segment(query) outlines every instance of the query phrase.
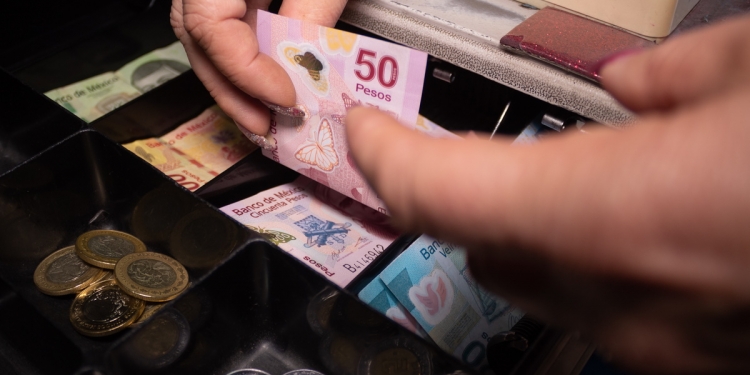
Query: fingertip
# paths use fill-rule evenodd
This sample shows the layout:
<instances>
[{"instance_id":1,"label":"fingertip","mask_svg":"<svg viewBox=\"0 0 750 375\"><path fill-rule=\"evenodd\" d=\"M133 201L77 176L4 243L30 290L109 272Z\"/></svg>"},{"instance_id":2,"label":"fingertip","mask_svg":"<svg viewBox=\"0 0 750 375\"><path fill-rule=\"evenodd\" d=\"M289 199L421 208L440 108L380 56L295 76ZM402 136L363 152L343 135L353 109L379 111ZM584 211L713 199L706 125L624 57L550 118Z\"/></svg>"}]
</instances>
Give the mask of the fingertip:
<instances>
[{"instance_id":1,"label":"fingertip","mask_svg":"<svg viewBox=\"0 0 750 375\"><path fill-rule=\"evenodd\" d=\"M626 107L637 112L648 108L644 102L643 98L650 95L648 77L648 67L651 56L645 48L640 50L628 51L608 60L601 68L599 72L601 85L606 90L621 103Z\"/></svg>"},{"instance_id":2,"label":"fingertip","mask_svg":"<svg viewBox=\"0 0 750 375\"><path fill-rule=\"evenodd\" d=\"M257 79L252 85L248 85L242 88L247 93L263 101L283 107L294 107L296 104L296 93L294 85L286 70L269 56L262 53L259 53L251 68L256 72L251 79ZM245 82L237 82L237 84L241 84Z\"/></svg>"},{"instance_id":3,"label":"fingertip","mask_svg":"<svg viewBox=\"0 0 750 375\"><path fill-rule=\"evenodd\" d=\"M627 65L627 61L631 60L635 56L646 50L643 48L635 48L633 49L629 49L617 52L603 59L599 64L598 73L603 76L605 70L620 69L624 69ZM610 72L607 76L611 76Z\"/></svg>"},{"instance_id":4,"label":"fingertip","mask_svg":"<svg viewBox=\"0 0 750 375\"><path fill-rule=\"evenodd\" d=\"M355 145L352 149L356 150L360 146L359 142L361 138L370 139L378 134L374 130L375 127L380 127L387 126L389 121L382 116L387 116L376 109L359 106L350 110L347 114L345 121L346 130L348 142ZM388 119L395 121L391 118Z\"/></svg>"},{"instance_id":5,"label":"fingertip","mask_svg":"<svg viewBox=\"0 0 750 375\"><path fill-rule=\"evenodd\" d=\"M270 111L263 105L256 100L253 99L238 103L219 103L220 107L231 117L240 128L255 134L263 136L267 134L270 127Z\"/></svg>"},{"instance_id":6,"label":"fingertip","mask_svg":"<svg viewBox=\"0 0 750 375\"><path fill-rule=\"evenodd\" d=\"M630 82L629 77L636 62L637 58L645 50L641 49L624 51L617 53L605 59L601 64L599 69L600 81L604 88L610 91L615 91L625 84Z\"/></svg>"}]
</instances>

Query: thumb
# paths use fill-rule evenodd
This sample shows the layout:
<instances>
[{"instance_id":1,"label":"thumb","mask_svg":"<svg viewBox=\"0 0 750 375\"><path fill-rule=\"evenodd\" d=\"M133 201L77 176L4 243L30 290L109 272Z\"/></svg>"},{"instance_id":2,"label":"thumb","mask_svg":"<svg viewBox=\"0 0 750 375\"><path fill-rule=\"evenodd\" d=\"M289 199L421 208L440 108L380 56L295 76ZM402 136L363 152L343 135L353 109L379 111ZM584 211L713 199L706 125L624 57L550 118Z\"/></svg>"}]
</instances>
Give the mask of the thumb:
<instances>
[{"instance_id":1,"label":"thumb","mask_svg":"<svg viewBox=\"0 0 750 375\"><path fill-rule=\"evenodd\" d=\"M628 54L605 65L601 71L601 83L609 92L626 106L637 112L668 109L684 103L705 99L716 95L719 90L745 85L750 81L750 34L750 15L678 36L659 46L637 54Z\"/></svg>"},{"instance_id":2,"label":"thumb","mask_svg":"<svg viewBox=\"0 0 750 375\"><path fill-rule=\"evenodd\" d=\"M294 18L324 26L333 27L343 11L346 4L346 0L295 0L293 1L286 1L282 3L279 14L287 17Z\"/></svg>"},{"instance_id":3,"label":"thumb","mask_svg":"<svg viewBox=\"0 0 750 375\"><path fill-rule=\"evenodd\" d=\"M653 118L625 131L600 130L583 136L563 134L529 146L510 146L508 142L477 139L434 139L408 129L389 116L374 109L356 108L350 111L346 119L347 138L354 161L390 210L394 224L407 231L422 232L466 246L478 256L502 247L523 250L532 255L591 272L648 273L649 278L662 278L680 271L682 263L701 263L676 252L668 256L652 251L655 241L700 237L695 230L695 208L683 202L706 202L705 187L699 187L690 176L715 174L716 160L711 160L705 138L713 129L708 126L684 126L691 121L704 122L716 114L707 111L686 113L673 119ZM712 185L717 178L700 180ZM711 206L721 197L711 197ZM700 236L710 236L709 232L701 231ZM651 267L644 271L643 264ZM717 162L730 163L730 159Z\"/></svg>"},{"instance_id":4,"label":"thumb","mask_svg":"<svg viewBox=\"0 0 750 375\"><path fill-rule=\"evenodd\" d=\"M507 240L507 234L519 226L520 220L513 215L531 200L524 198L533 186L529 184L531 179L524 177L529 173L524 164L516 161L526 158L522 149L508 147L509 142L474 139L435 139L404 127L390 116L374 109L358 107L350 111L346 120L347 136L352 156L363 174L388 207L396 225L405 230L429 233L464 244L494 240ZM533 164L534 155L525 160Z\"/></svg>"}]
</instances>

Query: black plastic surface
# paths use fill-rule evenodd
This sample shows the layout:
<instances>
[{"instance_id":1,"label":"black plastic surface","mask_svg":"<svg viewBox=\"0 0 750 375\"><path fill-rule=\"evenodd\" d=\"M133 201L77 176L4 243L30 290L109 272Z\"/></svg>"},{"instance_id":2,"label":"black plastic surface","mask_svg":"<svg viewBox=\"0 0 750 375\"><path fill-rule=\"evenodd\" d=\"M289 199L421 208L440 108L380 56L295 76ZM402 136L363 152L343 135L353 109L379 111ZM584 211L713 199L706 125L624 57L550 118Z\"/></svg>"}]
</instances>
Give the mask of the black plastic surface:
<instances>
[{"instance_id":1,"label":"black plastic surface","mask_svg":"<svg viewBox=\"0 0 750 375\"><path fill-rule=\"evenodd\" d=\"M111 1L81 0L69 2L51 0L7 1L0 8L0 29L4 37L3 47L0 51L0 64L37 91L44 92L106 72L116 70L137 57L177 41L169 23L170 0L117 0Z\"/></svg>"},{"instance_id":2,"label":"black plastic surface","mask_svg":"<svg viewBox=\"0 0 750 375\"><path fill-rule=\"evenodd\" d=\"M85 127L84 123L52 101L36 92L0 68L0 89L3 93L3 98L0 102L0 176L14 167L38 153Z\"/></svg>"},{"instance_id":3,"label":"black plastic surface","mask_svg":"<svg viewBox=\"0 0 750 375\"><path fill-rule=\"evenodd\" d=\"M274 375L280 375L292 370L311 369L327 374L355 374L360 366L367 366L369 361L389 348L403 348L412 352L414 358L420 358L420 371L411 374L446 374L462 368L459 364L351 296L340 291L315 272L266 242L255 242L236 254L200 284L174 302L171 311L161 311L142 329L129 335L108 356L108 367L113 374L147 373L162 374L225 374L241 368L259 369ZM351 342L351 351L331 350L331 341ZM179 337L188 337L189 344L178 354L171 348L182 345ZM380 366L388 362L389 358L379 358ZM188 321L186 329L180 321Z\"/></svg>"},{"instance_id":4,"label":"black plastic surface","mask_svg":"<svg viewBox=\"0 0 750 375\"><path fill-rule=\"evenodd\" d=\"M40 330L46 346L59 352L75 354L64 357L71 361L97 367L106 351L121 334L102 338L88 338L74 331L69 321L69 310L73 296L53 297L42 294L34 285L32 276L37 265L48 255L56 250L74 243L78 235L92 229L115 229L131 233L143 240L150 250L168 254L186 266L192 283L196 283L235 249L244 245L248 239L257 236L188 192L128 151L93 131L82 131L0 178L0 276L20 298L18 310L25 318L12 324L20 324L27 333ZM39 340L41 336L27 334L15 347L31 359L38 355L30 344ZM74 366L68 362L55 367L66 368ZM10 307L0 304L0 315Z\"/></svg>"},{"instance_id":5,"label":"black plastic surface","mask_svg":"<svg viewBox=\"0 0 750 375\"><path fill-rule=\"evenodd\" d=\"M81 132L19 167L23 162L85 127L84 123L38 93L0 71L0 87L15 96L0 103L0 279L0 374L26 374L227 373L233 369L253 367L280 375L288 370L307 368L330 374L368 373L377 363L375 355L390 347L396 353L412 353L417 363L425 364L415 373L448 373L462 369L450 356L427 344L324 280L321 276L181 188L133 154L114 144L163 135L215 103L191 71L157 88L90 124L111 140L93 131ZM30 279L35 267L49 253L73 242L83 231L102 228L120 229L137 235L153 250L172 255L188 267L193 283L189 291L141 326L110 337L91 339L76 333L67 319L72 297L49 297L38 292ZM157 0L147 11L150 1L124 0L98 5L89 1L44 7L47 2L4 5L1 19L18 18L5 26L21 25L21 37L0 53L0 64L11 68L25 83L42 92L118 68L141 55L176 40L168 24L169 0ZM440 61L430 59L421 106L423 115L451 130L491 131L508 99L514 103L499 132L515 135L549 105ZM296 178L296 173L255 152L196 192L217 208ZM356 292L415 238L404 235L347 289ZM434 67L453 70L457 79L451 84L432 77ZM37 7L40 19L29 19Z\"/></svg>"},{"instance_id":6,"label":"black plastic surface","mask_svg":"<svg viewBox=\"0 0 750 375\"><path fill-rule=\"evenodd\" d=\"M191 70L140 96L112 112L90 123L91 127L118 143L126 143L136 140L161 136L197 116L204 110L215 103L202 84Z\"/></svg>"}]
</instances>

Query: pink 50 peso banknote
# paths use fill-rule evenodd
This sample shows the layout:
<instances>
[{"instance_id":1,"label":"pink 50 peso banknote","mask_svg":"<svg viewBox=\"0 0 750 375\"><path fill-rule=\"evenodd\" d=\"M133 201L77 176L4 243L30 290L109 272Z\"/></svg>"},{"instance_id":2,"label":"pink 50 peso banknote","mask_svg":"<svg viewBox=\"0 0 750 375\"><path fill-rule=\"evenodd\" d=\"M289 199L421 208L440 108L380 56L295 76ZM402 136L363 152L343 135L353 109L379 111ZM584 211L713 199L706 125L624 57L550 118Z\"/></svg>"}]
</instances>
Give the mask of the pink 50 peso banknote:
<instances>
[{"instance_id":1,"label":"pink 50 peso banknote","mask_svg":"<svg viewBox=\"0 0 750 375\"><path fill-rule=\"evenodd\" d=\"M261 52L271 57L285 69L291 78L297 94L297 107L306 113L305 118L295 118L274 114L268 139L274 149L264 150L264 155L376 210L387 214L384 204L370 188L356 167L348 149L345 136L344 119L348 110L359 105L376 107L391 114L404 124L413 128L417 119L427 59L426 53L390 43L259 11L257 22L257 34Z\"/></svg>"}]
</instances>

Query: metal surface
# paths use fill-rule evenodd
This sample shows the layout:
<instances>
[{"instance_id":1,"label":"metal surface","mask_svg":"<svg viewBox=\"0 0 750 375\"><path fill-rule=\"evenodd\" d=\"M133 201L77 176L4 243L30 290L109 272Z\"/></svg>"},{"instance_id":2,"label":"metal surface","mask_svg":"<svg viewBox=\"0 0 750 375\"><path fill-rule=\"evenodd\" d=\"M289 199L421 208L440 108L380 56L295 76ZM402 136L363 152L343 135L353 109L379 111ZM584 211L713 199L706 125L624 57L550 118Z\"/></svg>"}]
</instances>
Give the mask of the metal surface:
<instances>
[{"instance_id":1,"label":"metal surface","mask_svg":"<svg viewBox=\"0 0 750 375\"><path fill-rule=\"evenodd\" d=\"M506 105L498 121L489 138L492 139L495 135L500 127L504 119L511 104L510 100Z\"/></svg>"},{"instance_id":2,"label":"metal surface","mask_svg":"<svg viewBox=\"0 0 750 375\"><path fill-rule=\"evenodd\" d=\"M345 22L405 45L425 51L434 56L547 102L608 125L620 126L633 119L633 114L624 108L599 86L546 64L500 50L499 39L512 28L534 12L511 0L474 1L440 0L429 1L421 0L351 0L340 19Z\"/></svg>"},{"instance_id":3,"label":"metal surface","mask_svg":"<svg viewBox=\"0 0 750 375\"><path fill-rule=\"evenodd\" d=\"M545 114L541 120L541 124L546 126L558 132L559 132L565 129L565 122L561 119L555 117L549 114Z\"/></svg>"}]
</instances>

